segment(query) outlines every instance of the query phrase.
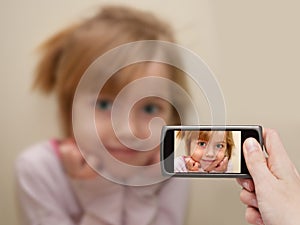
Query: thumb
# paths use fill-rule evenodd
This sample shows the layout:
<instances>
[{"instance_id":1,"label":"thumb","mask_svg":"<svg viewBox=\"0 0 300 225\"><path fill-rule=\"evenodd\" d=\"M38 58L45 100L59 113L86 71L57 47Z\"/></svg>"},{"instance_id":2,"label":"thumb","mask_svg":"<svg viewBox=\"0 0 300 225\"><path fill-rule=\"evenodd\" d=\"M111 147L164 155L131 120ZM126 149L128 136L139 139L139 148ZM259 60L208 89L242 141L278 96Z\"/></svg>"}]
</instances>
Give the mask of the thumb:
<instances>
[{"instance_id":1,"label":"thumb","mask_svg":"<svg viewBox=\"0 0 300 225\"><path fill-rule=\"evenodd\" d=\"M267 181L270 177L271 179L272 175L267 165L267 162L264 154L260 145L255 138L249 138L247 139L246 139L243 145L244 155L248 170L254 181L254 183L261 183Z\"/></svg>"}]
</instances>

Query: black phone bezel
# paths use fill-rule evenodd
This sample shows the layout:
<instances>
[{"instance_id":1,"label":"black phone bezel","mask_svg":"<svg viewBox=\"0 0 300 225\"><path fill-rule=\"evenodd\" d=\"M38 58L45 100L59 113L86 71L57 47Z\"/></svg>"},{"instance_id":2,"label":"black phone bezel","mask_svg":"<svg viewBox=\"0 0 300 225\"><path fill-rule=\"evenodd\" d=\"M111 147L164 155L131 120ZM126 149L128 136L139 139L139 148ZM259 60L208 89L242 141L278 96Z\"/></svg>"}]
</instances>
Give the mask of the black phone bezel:
<instances>
[{"instance_id":1,"label":"black phone bezel","mask_svg":"<svg viewBox=\"0 0 300 225\"><path fill-rule=\"evenodd\" d=\"M174 131L185 130L202 130L209 131L213 130L236 131L241 131L241 147L247 138L252 137L256 139L260 144L263 148L262 127L258 125L241 125L235 126L229 125L231 126L164 126L162 130L161 141L161 164L162 174L165 176L188 177L222 177L249 178L251 177L247 168L242 149L241 150L241 173L214 173L192 172L183 172L185 173L174 172ZM172 146L171 148L168 146Z\"/></svg>"}]
</instances>

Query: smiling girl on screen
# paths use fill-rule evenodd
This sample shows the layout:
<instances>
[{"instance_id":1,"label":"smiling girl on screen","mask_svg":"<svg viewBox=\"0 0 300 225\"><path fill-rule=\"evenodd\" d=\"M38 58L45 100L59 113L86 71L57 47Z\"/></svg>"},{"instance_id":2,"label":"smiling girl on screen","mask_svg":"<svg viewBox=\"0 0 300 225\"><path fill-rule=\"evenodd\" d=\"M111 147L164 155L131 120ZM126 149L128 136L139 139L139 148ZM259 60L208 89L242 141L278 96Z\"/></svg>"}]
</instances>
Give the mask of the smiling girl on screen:
<instances>
[{"instance_id":1,"label":"smiling girl on screen","mask_svg":"<svg viewBox=\"0 0 300 225\"><path fill-rule=\"evenodd\" d=\"M72 106L76 88L85 71L93 61L106 52L123 44L141 40L161 40L175 42L169 26L152 15L148 13L124 7L104 7L97 15L69 27L50 38L41 48L42 56L37 68L34 86L46 93L54 92L57 98L59 109L60 123L65 134L63 138L46 141L30 147L17 158L16 167L18 198L22 209L22 224L67 225L93 225L98 224L121 225L148 225L152 224L161 225L170 225L183 224L187 198L187 186L185 181L171 178L156 183L137 186L124 185L105 178L93 170L81 154L78 148L77 138L75 141L72 119ZM112 105L119 92L126 86L132 82L141 79L158 78L171 80L185 88L185 79L179 71L165 64L150 62L144 62L131 65L118 71L106 83L100 92L94 110L94 124L98 135L108 153L118 162L135 167L145 167L155 164L159 164L159 145L148 151L138 151L124 145L115 134L115 130L120 131L123 138L133 144L135 140L132 135L140 139L144 139L150 136L149 123L155 127L150 129L160 136L161 126L153 123L153 118L160 118L168 124L180 124L180 120L177 112L169 102L153 95L135 102L131 109L127 119L112 125ZM80 109L93 106L89 100L89 93L97 81L96 79L81 97L84 103ZM86 138L86 142L89 147L94 144L89 139L89 132L84 125L87 118L81 117L82 127L77 127ZM139 92L155 93L158 86L150 83L140 87ZM124 107L131 103L136 94L129 89L122 102ZM132 174L119 170L124 180L129 179ZM105 68L101 68L96 74L101 80L101 75ZM104 66L109 67L119 59L114 59ZM106 164L104 158L97 158L102 163ZM123 132L125 126L130 126L129 130ZM124 113L120 108L119 117ZM166 86L162 91L169 92Z\"/></svg>"},{"instance_id":2,"label":"smiling girl on screen","mask_svg":"<svg viewBox=\"0 0 300 225\"><path fill-rule=\"evenodd\" d=\"M230 160L234 146L234 142L233 137L231 131L178 131L175 137L179 140L183 140L186 148L186 156L180 156L175 158L174 169L175 172L218 172L216 173L231 172L232 166Z\"/></svg>"}]
</instances>

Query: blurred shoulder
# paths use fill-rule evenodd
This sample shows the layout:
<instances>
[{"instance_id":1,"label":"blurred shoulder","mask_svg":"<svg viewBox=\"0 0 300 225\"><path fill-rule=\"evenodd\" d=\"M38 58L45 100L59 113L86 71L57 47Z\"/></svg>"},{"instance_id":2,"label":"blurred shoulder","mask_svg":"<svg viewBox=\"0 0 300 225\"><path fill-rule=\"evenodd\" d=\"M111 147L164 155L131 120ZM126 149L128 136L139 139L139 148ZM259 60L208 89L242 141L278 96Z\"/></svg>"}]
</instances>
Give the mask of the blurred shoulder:
<instances>
[{"instance_id":1,"label":"blurred shoulder","mask_svg":"<svg viewBox=\"0 0 300 225\"><path fill-rule=\"evenodd\" d=\"M26 171L31 172L40 173L46 170L52 170L60 167L60 163L56 153L55 151L55 147L53 146L52 141L48 140L50 141L44 141L31 146L25 149L17 158L15 162L15 165L17 172Z\"/></svg>"}]
</instances>

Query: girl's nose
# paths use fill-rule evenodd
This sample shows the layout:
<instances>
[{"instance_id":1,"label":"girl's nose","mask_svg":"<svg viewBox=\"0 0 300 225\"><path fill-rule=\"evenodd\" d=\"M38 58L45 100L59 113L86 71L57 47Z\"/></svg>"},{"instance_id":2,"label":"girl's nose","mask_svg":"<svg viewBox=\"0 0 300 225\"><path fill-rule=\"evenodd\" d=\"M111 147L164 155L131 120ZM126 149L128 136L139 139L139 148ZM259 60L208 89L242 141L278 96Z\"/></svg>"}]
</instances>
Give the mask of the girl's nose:
<instances>
[{"instance_id":1,"label":"girl's nose","mask_svg":"<svg viewBox=\"0 0 300 225\"><path fill-rule=\"evenodd\" d=\"M134 145L139 142L140 142L140 140L147 138L144 133L143 129L142 129L144 125L140 122L138 121L137 116L132 113L132 110L129 114L128 111L122 111L122 109L116 113L114 118L112 118L112 123L115 135L115 136L119 142L125 145L130 148L138 148Z\"/></svg>"},{"instance_id":2,"label":"girl's nose","mask_svg":"<svg viewBox=\"0 0 300 225\"><path fill-rule=\"evenodd\" d=\"M207 148L206 155L205 153L206 157L210 158L214 158L214 152L213 147L209 146Z\"/></svg>"}]
</instances>

